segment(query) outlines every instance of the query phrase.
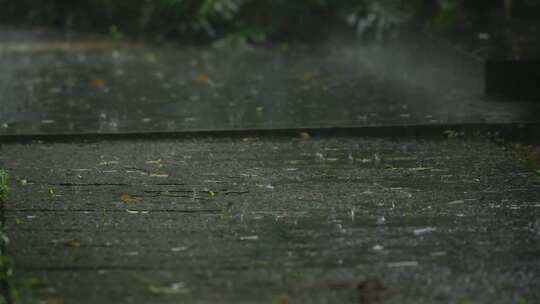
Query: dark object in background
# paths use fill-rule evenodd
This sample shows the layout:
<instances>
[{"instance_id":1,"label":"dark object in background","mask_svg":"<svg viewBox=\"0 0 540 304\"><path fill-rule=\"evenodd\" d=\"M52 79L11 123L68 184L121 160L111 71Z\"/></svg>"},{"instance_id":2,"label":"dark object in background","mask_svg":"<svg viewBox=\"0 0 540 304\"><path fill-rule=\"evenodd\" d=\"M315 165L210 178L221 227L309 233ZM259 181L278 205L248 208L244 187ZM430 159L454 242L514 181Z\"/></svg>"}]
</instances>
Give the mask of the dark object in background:
<instances>
[{"instance_id":1,"label":"dark object in background","mask_svg":"<svg viewBox=\"0 0 540 304\"><path fill-rule=\"evenodd\" d=\"M388 298L391 294L391 290L384 286L380 280L376 278L369 278L364 281L360 282L357 286L357 290L359 294L359 300L360 304L375 304L380 303Z\"/></svg>"},{"instance_id":2,"label":"dark object in background","mask_svg":"<svg viewBox=\"0 0 540 304\"><path fill-rule=\"evenodd\" d=\"M514 101L540 101L540 60L533 61L527 60L520 61L516 60L488 60L485 64L485 87L487 96L501 100Z\"/></svg>"}]
</instances>

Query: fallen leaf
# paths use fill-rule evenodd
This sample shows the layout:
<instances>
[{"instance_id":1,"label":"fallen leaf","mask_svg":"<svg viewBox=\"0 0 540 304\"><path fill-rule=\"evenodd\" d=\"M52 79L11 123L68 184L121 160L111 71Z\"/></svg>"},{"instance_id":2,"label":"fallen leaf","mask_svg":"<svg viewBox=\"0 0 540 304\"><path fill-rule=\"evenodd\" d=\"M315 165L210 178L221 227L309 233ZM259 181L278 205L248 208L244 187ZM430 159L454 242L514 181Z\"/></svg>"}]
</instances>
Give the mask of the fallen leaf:
<instances>
[{"instance_id":1,"label":"fallen leaf","mask_svg":"<svg viewBox=\"0 0 540 304\"><path fill-rule=\"evenodd\" d=\"M127 203L132 203L138 201L138 199L134 198L130 195L126 193L124 193L120 196L120 200L124 203L129 204Z\"/></svg>"},{"instance_id":2,"label":"fallen leaf","mask_svg":"<svg viewBox=\"0 0 540 304\"><path fill-rule=\"evenodd\" d=\"M89 82L89 85L94 88L101 88L105 86L105 81L101 79L94 79Z\"/></svg>"},{"instance_id":3,"label":"fallen leaf","mask_svg":"<svg viewBox=\"0 0 540 304\"><path fill-rule=\"evenodd\" d=\"M289 304L290 302L289 296L285 294L284 294L280 296L279 301L280 304Z\"/></svg>"},{"instance_id":4,"label":"fallen leaf","mask_svg":"<svg viewBox=\"0 0 540 304\"><path fill-rule=\"evenodd\" d=\"M314 73L310 72L306 72L305 74L304 72L303 78L305 81L309 81L315 79L317 75Z\"/></svg>"},{"instance_id":5,"label":"fallen leaf","mask_svg":"<svg viewBox=\"0 0 540 304\"><path fill-rule=\"evenodd\" d=\"M306 140L311 138L310 134L306 132L301 132L300 134L300 138Z\"/></svg>"},{"instance_id":6,"label":"fallen leaf","mask_svg":"<svg viewBox=\"0 0 540 304\"><path fill-rule=\"evenodd\" d=\"M80 243L78 240L72 239L73 240L69 240L65 242L65 245L68 247L72 248L76 248L80 247L81 244Z\"/></svg>"},{"instance_id":7,"label":"fallen leaf","mask_svg":"<svg viewBox=\"0 0 540 304\"><path fill-rule=\"evenodd\" d=\"M196 82L205 83L203 82L208 82L210 81L210 77L206 74L200 74L196 76L195 79Z\"/></svg>"}]
</instances>

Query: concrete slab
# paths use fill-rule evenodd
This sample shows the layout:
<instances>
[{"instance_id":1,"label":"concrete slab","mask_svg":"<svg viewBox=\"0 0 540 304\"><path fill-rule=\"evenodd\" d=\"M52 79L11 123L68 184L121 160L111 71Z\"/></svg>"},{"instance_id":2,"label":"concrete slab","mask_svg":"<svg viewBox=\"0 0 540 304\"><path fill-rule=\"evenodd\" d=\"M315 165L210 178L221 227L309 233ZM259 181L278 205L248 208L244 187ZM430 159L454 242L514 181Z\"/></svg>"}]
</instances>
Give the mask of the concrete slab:
<instances>
[{"instance_id":1,"label":"concrete slab","mask_svg":"<svg viewBox=\"0 0 540 304\"><path fill-rule=\"evenodd\" d=\"M465 138L453 140L332 138L250 139L76 142L64 143L5 144L0 147L0 167L8 169L12 178L12 190L4 208L5 229L11 240L6 251L17 260L16 278L11 284L20 288L25 302L40 300L51 303L174 303L181 301L192 303L359 303L435 303L463 302L484 303L535 302L539 300L540 180L536 173L508 152L481 138Z\"/></svg>"}]
</instances>

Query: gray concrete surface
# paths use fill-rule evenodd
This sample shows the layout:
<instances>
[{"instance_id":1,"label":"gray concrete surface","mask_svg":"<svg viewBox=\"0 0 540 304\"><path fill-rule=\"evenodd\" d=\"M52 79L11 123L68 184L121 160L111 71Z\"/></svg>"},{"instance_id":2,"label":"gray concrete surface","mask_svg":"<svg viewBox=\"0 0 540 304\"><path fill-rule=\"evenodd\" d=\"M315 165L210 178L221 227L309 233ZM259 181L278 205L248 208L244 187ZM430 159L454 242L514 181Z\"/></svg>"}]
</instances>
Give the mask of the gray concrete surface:
<instances>
[{"instance_id":1,"label":"gray concrete surface","mask_svg":"<svg viewBox=\"0 0 540 304\"><path fill-rule=\"evenodd\" d=\"M453 140L330 138L277 138L253 139L227 139L112 141L57 143L6 144L0 145L0 167L7 169L12 177L11 192L3 210L6 232L11 239L6 251L16 259L15 279L9 282L21 291L23 303L490 303L537 303L540 298L540 178L512 154L482 138L465 138Z\"/></svg>"}]
</instances>

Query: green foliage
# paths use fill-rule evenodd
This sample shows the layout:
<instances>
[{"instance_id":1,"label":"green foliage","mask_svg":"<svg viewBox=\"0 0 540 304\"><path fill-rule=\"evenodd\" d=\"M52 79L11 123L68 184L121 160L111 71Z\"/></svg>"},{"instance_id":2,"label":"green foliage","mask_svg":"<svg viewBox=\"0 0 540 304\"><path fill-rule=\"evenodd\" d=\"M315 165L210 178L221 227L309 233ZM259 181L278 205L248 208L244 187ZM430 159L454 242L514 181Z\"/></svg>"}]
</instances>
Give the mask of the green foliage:
<instances>
[{"instance_id":1,"label":"green foliage","mask_svg":"<svg viewBox=\"0 0 540 304\"><path fill-rule=\"evenodd\" d=\"M366 0L358 3L355 7L345 8L353 11L346 16L347 23L355 28L357 34L361 37L370 36L374 36L377 40L381 40L393 32L398 28L410 23L419 15L423 8L424 0L418 0L401 1L397 0ZM346 10L342 13L347 14Z\"/></svg>"},{"instance_id":2,"label":"green foliage","mask_svg":"<svg viewBox=\"0 0 540 304\"><path fill-rule=\"evenodd\" d=\"M0 170L0 199L5 199L5 198L7 195L9 190L8 183L8 175L6 171L2 170Z\"/></svg>"},{"instance_id":3,"label":"green foliage","mask_svg":"<svg viewBox=\"0 0 540 304\"><path fill-rule=\"evenodd\" d=\"M462 11L461 2L452 0L439 0L439 9L432 19L430 21L430 25L434 28L440 31L450 31L456 24L460 22L460 12Z\"/></svg>"},{"instance_id":4,"label":"green foliage","mask_svg":"<svg viewBox=\"0 0 540 304\"><path fill-rule=\"evenodd\" d=\"M9 257L2 255L0 255L0 281L4 281L7 280L12 277L14 270L14 265L13 260Z\"/></svg>"},{"instance_id":5,"label":"green foliage","mask_svg":"<svg viewBox=\"0 0 540 304\"><path fill-rule=\"evenodd\" d=\"M231 39L236 41L259 42L264 41L270 35L277 34L297 34L301 30L304 34L311 31L314 35L321 28L319 22L323 19L333 19L331 16L338 5L330 5L326 0L308 0L300 1L278 0L268 1L250 0L163 0L157 2L151 9L153 16L168 20L177 20L171 23L177 25L168 28L167 32L175 34L187 34L202 35L214 39ZM148 23L151 27L160 27L155 18L151 17Z\"/></svg>"},{"instance_id":6,"label":"green foliage","mask_svg":"<svg viewBox=\"0 0 540 304\"><path fill-rule=\"evenodd\" d=\"M0 282L4 282L8 280L12 276L13 272L13 261L8 257L4 255L5 245L10 241L1 229L0 231ZM0 170L0 200L4 200L8 192L8 175L4 170ZM12 297L7 298L0 294L0 303L6 303Z\"/></svg>"},{"instance_id":7,"label":"green foliage","mask_svg":"<svg viewBox=\"0 0 540 304\"><path fill-rule=\"evenodd\" d=\"M9 240L5 234L0 229L0 282L8 282L12 279L14 272L14 264L13 259L5 255L4 249ZM19 298L19 294L17 289L9 284L7 284L8 289L6 294L0 294L0 304L9 303L13 303Z\"/></svg>"},{"instance_id":8,"label":"green foliage","mask_svg":"<svg viewBox=\"0 0 540 304\"><path fill-rule=\"evenodd\" d=\"M155 15L165 15L170 14L177 19L182 21L180 25L184 27L188 26L197 31L204 31L210 36L215 36L217 32L217 25L227 25L234 22L244 1L240 0L204 0L200 1L186 0L164 0L157 3L153 9Z\"/></svg>"},{"instance_id":9,"label":"green foliage","mask_svg":"<svg viewBox=\"0 0 540 304\"><path fill-rule=\"evenodd\" d=\"M59 0L0 0L0 21L14 23L23 21L28 24L53 26L110 32L115 39L121 38L123 33L156 33L160 36L187 37L197 39L215 39L229 38L251 42L260 42L271 36L308 36L319 37L328 28L347 24L361 35L373 36L382 39L398 29L415 22L419 19L438 27L449 28L458 20L457 16L463 0L314 0L293 1L289 0L119 0L112 1L106 0L71 1Z\"/></svg>"}]
</instances>

